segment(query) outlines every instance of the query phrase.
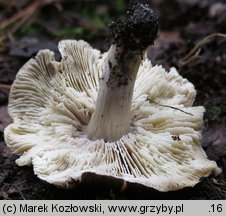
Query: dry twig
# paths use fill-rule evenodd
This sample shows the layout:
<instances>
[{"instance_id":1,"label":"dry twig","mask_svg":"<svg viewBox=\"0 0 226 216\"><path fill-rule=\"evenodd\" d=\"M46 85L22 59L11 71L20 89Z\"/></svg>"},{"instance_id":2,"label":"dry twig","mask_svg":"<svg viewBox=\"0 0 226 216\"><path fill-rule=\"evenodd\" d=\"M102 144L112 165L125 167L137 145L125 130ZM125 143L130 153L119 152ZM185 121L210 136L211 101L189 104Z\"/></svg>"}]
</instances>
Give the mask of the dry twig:
<instances>
[{"instance_id":1,"label":"dry twig","mask_svg":"<svg viewBox=\"0 0 226 216\"><path fill-rule=\"evenodd\" d=\"M27 21L29 21L32 15L43 6L49 4L61 2L64 0L35 0L25 8L24 9L19 11L19 12L8 19L4 21L0 24L0 30L4 30L12 25L12 27L8 30L8 34L6 34L0 37L0 42L3 42L8 36L6 35L11 35L18 31Z\"/></svg>"},{"instance_id":2,"label":"dry twig","mask_svg":"<svg viewBox=\"0 0 226 216\"><path fill-rule=\"evenodd\" d=\"M206 44L210 42L217 37L226 37L226 34L219 33L215 33L213 34L212 34L206 37L196 44L194 48L184 57L179 61L179 66L182 67L189 63L191 61L199 55L202 47Z\"/></svg>"},{"instance_id":3,"label":"dry twig","mask_svg":"<svg viewBox=\"0 0 226 216\"><path fill-rule=\"evenodd\" d=\"M194 115L190 113L175 107L167 105L160 104L152 100L148 97L147 96L147 100L149 103L153 103L160 106L169 108L180 111L186 114L193 116Z\"/></svg>"},{"instance_id":4,"label":"dry twig","mask_svg":"<svg viewBox=\"0 0 226 216\"><path fill-rule=\"evenodd\" d=\"M11 86L12 85L6 84L1 84L0 82L0 89L3 90L10 90Z\"/></svg>"}]
</instances>

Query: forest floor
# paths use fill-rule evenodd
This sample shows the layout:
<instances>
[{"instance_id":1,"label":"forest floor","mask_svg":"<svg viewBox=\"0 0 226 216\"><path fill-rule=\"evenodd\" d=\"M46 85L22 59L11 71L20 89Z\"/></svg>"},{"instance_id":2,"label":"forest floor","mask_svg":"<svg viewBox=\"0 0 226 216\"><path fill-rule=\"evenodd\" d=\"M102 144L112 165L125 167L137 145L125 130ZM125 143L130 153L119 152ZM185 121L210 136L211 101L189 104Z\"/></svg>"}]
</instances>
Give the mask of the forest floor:
<instances>
[{"instance_id":1,"label":"forest floor","mask_svg":"<svg viewBox=\"0 0 226 216\"><path fill-rule=\"evenodd\" d=\"M173 66L177 68L180 74L192 82L197 90L195 105L203 105L206 109L204 118L205 122L202 145L209 158L216 161L222 172L219 176L206 178L194 187L172 192L162 193L146 187L134 184L128 184L126 189L121 187L121 182L96 177L94 182L87 176L86 181L80 183L72 190L63 190L43 182L34 175L32 167L20 167L16 165L15 160L18 156L14 155L5 144L3 134L4 128L12 121L7 112L7 106L10 87L13 82L18 71L22 65L36 54L38 50L43 49L57 50L57 42L64 38L81 39L88 41L92 46L104 52L109 48L105 42L108 24L123 14L124 6L128 1L119 0L115 1L88 0L80 1L54 0L37 0L31 1L27 0L15 1L2 0L0 4L0 199L226 199L226 35L226 1L220 0L156 0L152 1L160 17L160 32L154 46L149 48L148 55L153 64L161 64L168 69Z\"/></svg>"}]
</instances>

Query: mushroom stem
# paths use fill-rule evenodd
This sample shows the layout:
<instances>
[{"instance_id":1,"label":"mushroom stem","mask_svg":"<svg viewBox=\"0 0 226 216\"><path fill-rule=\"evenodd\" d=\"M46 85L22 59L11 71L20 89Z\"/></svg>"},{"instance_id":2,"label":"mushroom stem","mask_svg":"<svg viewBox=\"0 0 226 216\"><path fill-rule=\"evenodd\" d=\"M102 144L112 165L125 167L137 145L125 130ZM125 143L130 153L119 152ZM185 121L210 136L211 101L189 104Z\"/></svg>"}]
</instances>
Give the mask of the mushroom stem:
<instances>
[{"instance_id":1,"label":"mushroom stem","mask_svg":"<svg viewBox=\"0 0 226 216\"><path fill-rule=\"evenodd\" d=\"M90 139L99 139L103 138L107 141L115 141L130 131L130 117L133 92L134 85L139 66L142 60L142 56L149 45L153 44L157 36L158 28L158 19L155 12L152 9L150 5L150 1L146 0L139 1L137 0L131 0L127 14L127 18L123 21L120 20L111 24L109 34L108 41L112 43L105 61L103 71L103 77L100 83L96 104L96 108L87 127L87 134Z\"/></svg>"},{"instance_id":2,"label":"mushroom stem","mask_svg":"<svg viewBox=\"0 0 226 216\"><path fill-rule=\"evenodd\" d=\"M116 45L111 45L109 52L104 64L104 74L101 80L100 80L98 96L97 95L96 107L95 111L92 116L87 128L87 133L90 139L100 139L102 138L107 141L114 141L120 138L125 134L127 134L130 130L130 119L131 107L133 92L134 85L136 77L141 61L141 53L136 50L134 51L129 50L125 51L123 47L116 47Z\"/></svg>"}]
</instances>

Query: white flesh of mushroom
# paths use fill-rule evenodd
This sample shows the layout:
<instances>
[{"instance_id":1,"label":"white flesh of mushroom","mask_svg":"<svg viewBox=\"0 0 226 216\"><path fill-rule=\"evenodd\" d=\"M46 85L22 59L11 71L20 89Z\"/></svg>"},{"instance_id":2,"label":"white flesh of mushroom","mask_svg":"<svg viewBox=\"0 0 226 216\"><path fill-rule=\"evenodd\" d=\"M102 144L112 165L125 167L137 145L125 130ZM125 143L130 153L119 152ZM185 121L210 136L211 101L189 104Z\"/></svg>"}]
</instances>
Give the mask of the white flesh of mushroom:
<instances>
[{"instance_id":1,"label":"white flesh of mushroom","mask_svg":"<svg viewBox=\"0 0 226 216\"><path fill-rule=\"evenodd\" d=\"M128 56L124 57L124 62L128 62L128 65L125 66L129 73L128 83L125 85L118 86L113 83L109 83L110 78L109 77L112 72L111 68L117 63L116 56L118 51L115 45L112 45L106 57L103 62L103 76L100 81L99 86L98 96L96 100L96 104L95 111L92 116L89 123L86 131L89 138L93 139L96 138L100 139L102 138L106 141L114 141L120 139L124 135L130 132L133 128L130 128L131 110L131 106L134 86L136 78L137 73L141 62L141 58L140 53L135 51L133 52L126 51ZM112 82L115 81L113 76ZM125 58L130 58L129 61Z\"/></svg>"},{"instance_id":2,"label":"white flesh of mushroom","mask_svg":"<svg viewBox=\"0 0 226 216\"><path fill-rule=\"evenodd\" d=\"M134 87L131 103L130 111L125 113L125 118L129 118L130 126L119 123L118 127L122 133L116 131L107 141L103 140L111 133L111 128L106 128L104 137L100 137L99 126L100 116L92 117L99 103L97 97L100 81L103 76L103 66L110 54L101 55L99 51L94 49L84 41L64 40L59 43L59 50L62 56L62 62L55 61L53 52L46 50L40 51L34 60L33 58L21 68L11 89L9 101L9 112L14 121L5 130L5 141L14 153L21 155L17 162L19 166L33 165L35 174L40 178L48 182L64 188L69 188L73 186L75 181L80 180L83 173L91 172L100 175L110 176L130 182L134 182L163 191L177 190L184 187L193 186L203 177L213 174L219 174L220 170L214 161L210 161L201 147L201 132L203 124L203 117L204 107L192 107L196 92L193 85L181 77L173 67L168 73L160 66L152 66L149 60L145 59L141 62ZM99 115L105 115L109 109L109 115L114 115L118 123L123 116L119 113L110 113L110 106ZM87 134L87 125L97 128L96 135ZM100 128L107 127L110 123L103 123ZM119 103L127 99L126 97L116 102ZM173 109L166 106L172 106L181 110ZM173 139L173 136L178 136L178 140ZM116 100L112 97L108 100ZM114 51L114 46L110 51Z\"/></svg>"}]
</instances>

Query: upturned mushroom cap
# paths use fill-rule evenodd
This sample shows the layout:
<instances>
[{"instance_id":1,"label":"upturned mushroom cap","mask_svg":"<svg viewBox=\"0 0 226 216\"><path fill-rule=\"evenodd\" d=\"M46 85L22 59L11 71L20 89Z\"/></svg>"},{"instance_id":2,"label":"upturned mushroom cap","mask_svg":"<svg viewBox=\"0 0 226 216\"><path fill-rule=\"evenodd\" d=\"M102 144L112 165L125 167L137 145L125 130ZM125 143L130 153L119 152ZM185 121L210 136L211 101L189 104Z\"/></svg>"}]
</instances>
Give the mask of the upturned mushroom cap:
<instances>
[{"instance_id":1,"label":"upturned mushroom cap","mask_svg":"<svg viewBox=\"0 0 226 216\"><path fill-rule=\"evenodd\" d=\"M19 166L33 165L35 173L39 178L63 188L71 188L74 182L81 179L82 174L89 172L137 183L163 191L177 190L185 187L192 186L199 182L200 178L221 172L215 162L208 159L200 144L204 108L200 106L192 107L196 94L194 87L190 82L179 75L174 67L168 72L161 66L153 66L149 60L145 59L140 66L135 86L132 103L131 125L132 129L130 133L126 134L116 141L112 142L106 142L102 139L92 140L87 137L83 129L88 123L95 108L95 103L105 55L94 49L84 41L64 40L59 43L59 50L63 59L58 63L54 58L54 53L48 50L40 51L35 58L27 62L19 71L10 93L9 102L9 112L14 121L5 130L5 141L13 152L21 156L16 162ZM172 106L178 109L170 108Z\"/></svg>"}]
</instances>

